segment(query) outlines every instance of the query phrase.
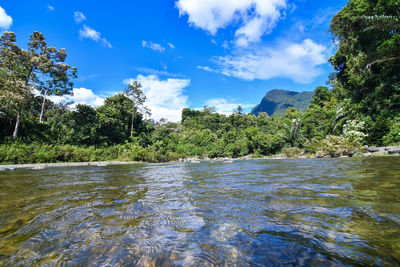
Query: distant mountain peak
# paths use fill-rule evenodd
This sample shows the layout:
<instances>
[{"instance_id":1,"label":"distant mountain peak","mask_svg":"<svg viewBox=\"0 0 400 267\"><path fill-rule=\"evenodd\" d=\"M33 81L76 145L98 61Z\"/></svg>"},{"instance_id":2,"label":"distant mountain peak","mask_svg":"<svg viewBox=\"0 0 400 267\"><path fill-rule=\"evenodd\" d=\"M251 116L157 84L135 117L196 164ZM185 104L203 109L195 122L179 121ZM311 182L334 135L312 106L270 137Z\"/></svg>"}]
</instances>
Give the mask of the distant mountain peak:
<instances>
[{"instance_id":1,"label":"distant mountain peak","mask_svg":"<svg viewBox=\"0 0 400 267\"><path fill-rule=\"evenodd\" d=\"M270 116L275 113L280 114L284 113L289 107L295 107L300 111L304 111L309 105L313 96L313 92L309 91L301 92L290 91L281 89L273 89L267 93L260 103L252 109L251 113L257 116L261 112L265 112Z\"/></svg>"}]
</instances>

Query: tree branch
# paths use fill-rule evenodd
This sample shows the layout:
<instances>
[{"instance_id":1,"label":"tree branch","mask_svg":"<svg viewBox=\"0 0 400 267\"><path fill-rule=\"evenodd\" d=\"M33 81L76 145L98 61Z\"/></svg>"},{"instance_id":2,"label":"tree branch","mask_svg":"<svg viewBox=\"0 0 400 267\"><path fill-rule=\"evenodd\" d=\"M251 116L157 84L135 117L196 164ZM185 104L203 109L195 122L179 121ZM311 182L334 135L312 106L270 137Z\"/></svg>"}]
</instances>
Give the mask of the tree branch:
<instances>
[{"instance_id":1,"label":"tree branch","mask_svg":"<svg viewBox=\"0 0 400 267\"><path fill-rule=\"evenodd\" d=\"M380 64L384 62L393 60L400 59L400 57L390 57L392 58L388 58L378 59L368 64L367 64L366 68L368 69L372 67L371 66L376 64Z\"/></svg>"}]
</instances>

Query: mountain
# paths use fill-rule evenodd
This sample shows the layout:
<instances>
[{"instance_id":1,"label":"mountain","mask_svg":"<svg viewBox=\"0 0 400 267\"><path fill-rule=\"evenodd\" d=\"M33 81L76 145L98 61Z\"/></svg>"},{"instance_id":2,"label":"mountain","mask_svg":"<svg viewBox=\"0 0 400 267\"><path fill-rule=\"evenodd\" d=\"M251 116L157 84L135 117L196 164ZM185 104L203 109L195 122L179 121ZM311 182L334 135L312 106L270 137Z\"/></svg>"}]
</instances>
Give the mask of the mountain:
<instances>
[{"instance_id":1,"label":"mountain","mask_svg":"<svg viewBox=\"0 0 400 267\"><path fill-rule=\"evenodd\" d=\"M276 89L273 90L269 91L259 104L252 109L251 114L257 115L261 112L266 112L270 116L275 113L280 114L284 113L289 107L296 107L299 111L303 111L307 108L311 101L314 92L298 92Z\"/></svg>"}]
</instances>

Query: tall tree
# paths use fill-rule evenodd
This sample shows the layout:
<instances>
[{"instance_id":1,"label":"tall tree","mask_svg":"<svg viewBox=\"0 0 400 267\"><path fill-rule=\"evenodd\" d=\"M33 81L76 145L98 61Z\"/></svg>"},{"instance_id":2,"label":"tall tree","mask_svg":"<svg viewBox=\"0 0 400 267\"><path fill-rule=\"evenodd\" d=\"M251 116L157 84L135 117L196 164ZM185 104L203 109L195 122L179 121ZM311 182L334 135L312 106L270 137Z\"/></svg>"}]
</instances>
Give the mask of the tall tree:
<instances>
[{"instance_id":1,"label":"tall tree","mask_svg":"<svg viewBox=\"0 0 400 267\"><path fill-rule=\"evenodd\" d=\"M338 45L336 53L330 60L336 71L334 78L335 91L342 97L351 99L354 104L363 113L374 116L384 111L395 114L400 110L400 78L398 74L400 70L400 0L349 0L347 5L333 17L330 29Z\"/></svg>"},{"instance_id":2,"label":"tall tree","mask_svg":"<svg viewBox=\"0 0 400 267\"><path fill-rule=\"evenodd\" d=\"M5 32L0 38L0 78L1 82L0 95L0 101L5 102L5 106L16 114L14 130L12 135L14 139L18 136L18 132L24 107L28 100L33 97L32 84L33 73L30 67L26 63L29 56L28 52L18 47L16 43L16 35L12 32Z\"/></svg>"},{"instance_id":3,"label":"tall tree","mask_svg":"<svg viewBox=\"0 0 400 267\"><path fill-rule=\"evenodd\" d=\"M36 75L36 86L42 96L42 102L39 120L42 123L45 108L46 98L51 95L59 95L59 96L72 93L73 85L72 78L76 78L77 69L64 63L67 56L65 48L57 50L55 47L48 47L46 41L42 33L36 31L30 36L30 40L28 44L29 58L31 62L32 70Z\"/></svg>"},{"instance_id":4,"label":"tall tree","mask_svg":"<svg viewBox=\"0 0 400 267\"><path fill-rule=\"evenodd\" d=\"M141 89L142 85L137 81L132 81L128 86L125 91L125 95L131 99L132 101L132 108L131 113L132 111L131 125L130 136L133 136L134 130L134 125L136 114L139 110L140 112L143 107L144 109L144 103L146 99L146 97ZM145 108L146 111L149 112L149 108Z\"/></svg>"},{"instance_id":5,"label":"tall tree","mask_svg":"<svg viewBox=\"0 0 400 267\"><path fill-rule=\"evenodd\" d=\"M243 107L240 105L239 104L236 110L234 110L234 113L236 113L240 115L244 114L243 113Z\"/></svg>"},{"instance_id":6,"label":"tall tree","mask_svg":"<svg viewBox=\"0 0 400 267\"><path fill-rule=\"evenodd\" d=\"M70 112L65 115L63 119L65 124L67 125L70 131L67 135L66 141L71 144L88 146L98 145L99 137L96 130L98 122L98 116L96 111L92 106L79 104L76 106L76 110Z\"/></svg>"},{"instance_id":7,"label":"tall tree","mask_svg":"<svg viewBox=\"0 0 400 267\"><path fill-rule=\"evenodd\" d=\"M126 97L123 93L110 97L106 98L105 103L97 109L99 118L99 123L97 131L99 136L107 142L115 144L125 142L129 138L130 134L130 129L132 116L131 112L132 106L132 100ZM136 116L135 126L138 126L141 122L141 116Z\"/></svg>"},{"instance_id":8,"label":"tall tree","mask_svg":"<svg viewBox=\"0 0 400 267\"><path fill-rule=\"evenodd\" d=\"M329 91L328 87L322 86L318 86L315 90L310 104L318 105L322 108L325 104L325 102L331 101L330 100L332 96L332 92L330 91Z\"/></svg>"}]
</instances>

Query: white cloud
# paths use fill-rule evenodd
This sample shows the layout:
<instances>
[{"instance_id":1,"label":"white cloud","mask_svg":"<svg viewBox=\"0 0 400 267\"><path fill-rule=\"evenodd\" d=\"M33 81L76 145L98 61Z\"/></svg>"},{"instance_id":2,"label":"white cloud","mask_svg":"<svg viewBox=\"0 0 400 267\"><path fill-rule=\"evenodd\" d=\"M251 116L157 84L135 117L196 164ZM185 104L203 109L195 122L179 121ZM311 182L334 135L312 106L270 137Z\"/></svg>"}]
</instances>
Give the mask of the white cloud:
<instances>
[{"instance_id":1,"label":"white cloud","mask_svg":"<svg viewBox=\"0 0 400 267\"><path fill-rule=\"evenodd\" d=\"M83 13L79 11L75 11L74 14L74 19L77 24L78 24L87 19Z\"/></svg>"},{"instance_id":2,"label":"white cloud","mask_svg":"<svg viewBox=\"0 0 400 267\"><path fill-rule=\"evenodd\" d=\"M170 121L178 122L181 118L181 113L182 109L188 106L187 101L187 96L184 95L184 89L189 86L191 81L187 79L170 78L162 80L157 75L149 75L147 76L139 75L134 79L127 79L123 82L127 84L135 80L141 83L143 91L147 98L145 105L151 109L152 117L153 119L158 120L162 118L166 118Z\"/></svg>"},{"instance_id":3,"label":"white cloud","mask_svg":"<svg viewBox=\"0 0 400 267\"><path fill-rule=\"evenodd\" d=\"M172 49L176 48L175 47L175 45L169 42L167 42L167 45Z\"/></svg>"},{"instance_id":4,"label":"white cloud","mask_svg":"<svg viewBox=\"0 0 400 267\"><path fill-rule=\"evenodd\" d=\"M227 49L229 49L229 45L228 41L225 40L223 44L222 43L222 48Z\"/></svg>"},{"instance_id":5,"label":"white cloud","mask_svg":"<svg viewBox=\"0 0 400 267\"><path fill-rule=\"evenodd\" d=\"M219 29L223 29L230 25L240 26L235 32L236 42L237 46L247 46L249 43L258 42L264 34L268 33L275 27L278 20L281 16L281 10L287 7L286 0L177 0L176 5L181 15L188 15L188 20L191 25L207 31L214 36Z\"/></svg>"},{"instance_id":6,"label":"white cloud","mask_svg":"<svg viewBox=\"0 0 400 267\"><path fill-rule=\"evenodd\" d=\"M13 22L12 17L8 15L7 14L5 10L0 6L0 28L2 28L6 30L9 29Z\"/></svg>"},{"instance_id":7,"label":"white cloud","mask_svg":"<svg viewBox=\"0 0 400 267\"><path fill-rule=\"evenodd\" d=\"M166 118L170 121L178 122L181 118L182 109L188 106L187 101L187 96L184 95L184 89L191 84L189 79L168 78L164 80L155 75L149 75L147 76L139 75L134 79L125 79L123 83L128 84L134 80L138 81L142 84L142 89L147 98L145 105L151 109L152 117L153 119L158 120L162 118ZM92 90L85 88L74 88L72 96L68 95L60 96L50 96L47 98L55 103L68 102L74 102L69 107L74 108L79 104L84 104L96 107L103 105L105 100L104 98L95 94ZM120 92L108 92L107 95L114 95ZM40 93L36 92L37 96Z\"/></svg>"},{"instance_id":8,"label":"white cloud","mask_svg":"<svg viewBox=\"0 0 400 267\"><path fill-rule=\"evenodd\" d=\"M60 96L52 96L48 97L49 99L55 103L68 102L75 102L70 107L74 108L79 104L83 104L90 105L94 107L100 106L104 104L105 99L101 97L94 94L92 90L85 88L74 88L73 90L73 94L72 96L68 95Z\"/></svg>"},{"instance_id":9,"label":"white cloud","mask_svg":"<svg viewBox=\"0 0 400 267\"><path fill-rule=\"evenodd\" d=\"M217 57L213 59L216 65L215 69L208 67L197 67L200 69L216 72L241 79L251 81L255 79L266 80L273 78L287 78L300 83L309 83L322 73L320 66L327 63L327 55L328 51L326 47L315 43L311 39L307 39L300 43L282 43L278 46L272 47L264 47L247 50L237 50L231 55L221 57Z\"/></svg>"},{"instance_id":10,"label":"white cloud","mask_svg":"<svg viewBox=\"0 0 400 267\"><path fill-rule=\"evenodd\" d=\"M155 51L161 52L165 51L165 47L164 47L161 45L157 43L152 43L154 42L150 41L149 42L144 40L142 42L142 46L146 48L149 48Z\"/></svg>"},{"instance_id":11,"label":"white cloud","mask_svg":"<svg viewBox=\"0 0 400 267\"><path fill-rule=\"evenodd\" d=\"M101 36L101 33L85 25L83 25L83 30L82 28L79 32L81 38L87 38L91 39L95 41L99 41Z\"/></svg>"},{"instance_id":12,"label":"white cloud","mask_svg":"<svg viewBox=\"0 0 400 267\"><path fill-rule=\"evenodd\" d=\"M110 42L106 39L105 38L101 38L101 33L91 28L86 25L83 25L83 27L79 32L80 38L86 38L91 39L97 42L100 42L105 46L109 48L112 48L112 46Z\"/></svg>"},{"instance_id":13,"label":"white cloud","mask_svg":"<svg viewBox=\"0 0 400 267\"><path fill-rule=\"evenodd\" d=\"M49 12L56 10L55 9L53 6L49 5L46 6L46 7Z\"/></svg>"},{"instance_id":14,"label":"white cloud","mask_svg":"<svg viewBox=\"0 0 400 267\"><path fill-rule=\"evenodd\" d=\"M197 70L198 69L210 72L217 72L208 66L197 66Z\"/></svg>"},{"instance_id":15,"label":"white cloud","mask_svg":"<svg viewBox=\"0 0 400 267\"><path fill-rule=\"evenodd\" d=\"M252 104L243 104L232 102L233 101L229 102L224 98L214 98L216 99L211 99L206 102L206 105L210 107L215 107L217 113L228 115L232 114L234 110L236 110L239 105L243 107L244 109L254 107L252 106L256 106Z\"/></svg>"},{"instance_id":16,"label":"white cloud","mask_svg":"<svg viewBox=\"0 0 400 267\"><path fill-rule=\"evenodd\" d=\"M76 104L85 104L93 106L100 106L104 104L104 98L98 96L94 94L92 90L84 88L74 88L73 90L73 94L74 95L69 98Z\"/></svg>"},{"instance_id":17,"label":"white cloud","mask_svg":"<svg viewBox=\"0 0 400 267\"><path fill-rule=\"evenodd\" d=\"M183 75L181 74L172 73L165 70L158 70L150 68L144 67L135 67L136 70L141 73L154 75L159 76L179 77L183 77Z\"/></svg>"},{"instance_id":18,"label":"white cloud","mask_svg":"<svg viewBox=\"0 0 400 267\"><path fill-rule=\"evenodd\" d=\"M109 48L110 48L114 47L112 45L107 39L103 38L101 39L101 43L105 46Z\"/></svg>"}]
</instances>

